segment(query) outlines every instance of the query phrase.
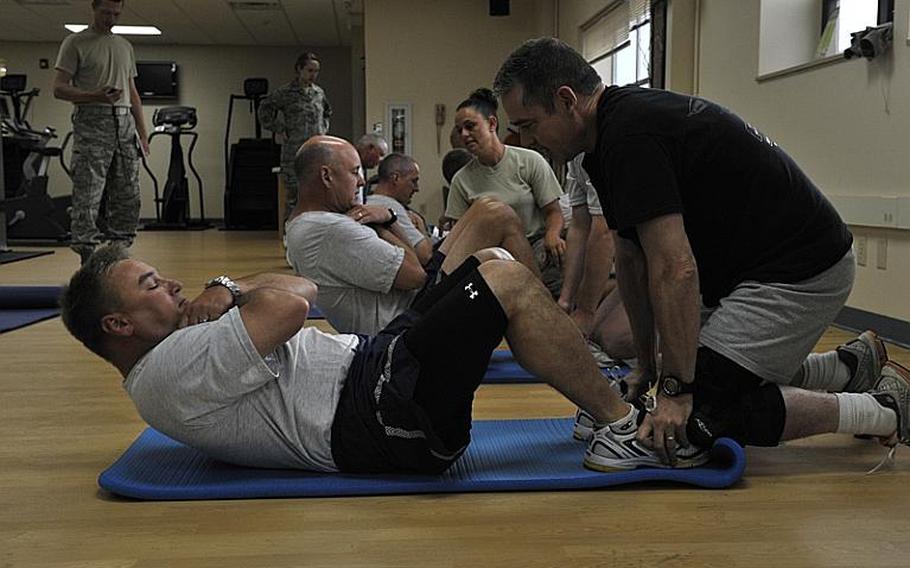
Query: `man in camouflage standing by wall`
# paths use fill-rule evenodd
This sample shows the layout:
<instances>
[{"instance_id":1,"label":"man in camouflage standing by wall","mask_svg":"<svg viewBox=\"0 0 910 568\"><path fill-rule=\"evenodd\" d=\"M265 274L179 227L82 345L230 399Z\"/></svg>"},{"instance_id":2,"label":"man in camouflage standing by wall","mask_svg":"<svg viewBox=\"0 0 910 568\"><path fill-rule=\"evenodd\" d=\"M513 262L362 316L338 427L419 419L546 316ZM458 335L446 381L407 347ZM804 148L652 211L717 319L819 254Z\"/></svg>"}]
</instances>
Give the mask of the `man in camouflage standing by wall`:
<instances>
[{"instance_id":1,"label":"man in camouflage standing by wall","mask_svg":"<svg viewBox=\"0 0 910 568\"><path fill-rule=\"evenodd\" d=\"M282 148L281 166L286 188L287 204L286 212L290 213L296 205L298 184L294 168L294 158L301 145L312 136L324 134L328 131L332 108L322 88L315 84L321 66L316 55L308 52L298 57L295 67L297 78L269 94L263 101L259 110L259 117L264 128L284 136Z\"/></svg>"},{"instance_id":2,"label":"man in camouflage standing by wall","mask_svg":"<svg viewBox=\"0 0 910 568\"><path fill-rule=\"evenodd\" d=\"M86 30L67 37L62 43L55 66L54 97L76 104L72 119L74 138L72 165L73 175L73 204L71 228L71 248L78 253L84 263L102 238L97 223L102 196L107 191L107 239L130 246L136 235L140 210L138 163L140 151L148 154L148 139L142 113L141 101L135 86L136 67L133 49L129 42L111 31L122 11L124 0L92 0L93 22Z\"/></svg>"}]
</instances>

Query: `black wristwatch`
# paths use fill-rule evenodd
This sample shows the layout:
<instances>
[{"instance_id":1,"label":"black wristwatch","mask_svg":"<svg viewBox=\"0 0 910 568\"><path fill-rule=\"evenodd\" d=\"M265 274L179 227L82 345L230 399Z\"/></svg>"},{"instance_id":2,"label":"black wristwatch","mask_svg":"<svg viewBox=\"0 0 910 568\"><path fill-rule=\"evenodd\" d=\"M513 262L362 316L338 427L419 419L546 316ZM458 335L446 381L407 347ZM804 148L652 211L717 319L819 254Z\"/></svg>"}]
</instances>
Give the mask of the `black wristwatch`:
<instances>
[{"instance_id":1,"label":"black wristwatch","mask_svg":"<svg viewBox=\"0 0 910 568\"><path fill-rule=\"evenodd\" d=\"M671 375L665 375L658 381L658 392L669 397L675 397L684 394L690 394L694 393L695 389L694 383L687 383L678 378Z\"/></svg>"},{"instance_id":2,"label":"black wristwatch","mask_svg":"<svg viewBox=\"0 0 910 568\"><path fill-rule=\"evenodd\" d=\"M390 219L382 223L379 223L379 226L386 228L390 228L398 219L398 217L394 210L388 207L388 211L390 214Z\"/></svg>"},{"instance_id":3,"label":"black wristwatch","mask_svg":"<svg viewBox=\"0 0 910 568\"><path fill-rule=\"evenodd\" d=\"M214 286L221 286L227 289L232 295L234 305L236 305L241 295L240 287L230 278L226 275L220 275L208 281L205 285L205 290Z\"/></svg>"}]
</instances>

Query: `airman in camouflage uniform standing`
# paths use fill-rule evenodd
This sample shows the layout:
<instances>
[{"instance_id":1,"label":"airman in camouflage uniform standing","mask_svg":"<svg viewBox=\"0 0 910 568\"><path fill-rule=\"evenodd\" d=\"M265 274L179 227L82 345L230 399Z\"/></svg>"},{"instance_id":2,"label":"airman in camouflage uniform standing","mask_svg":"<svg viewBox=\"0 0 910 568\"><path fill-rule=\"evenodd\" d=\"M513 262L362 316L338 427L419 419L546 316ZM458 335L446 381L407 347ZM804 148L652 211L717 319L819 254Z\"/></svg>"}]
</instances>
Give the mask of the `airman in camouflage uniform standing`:
<instances>
[{"instance_id":1,"label":"airman in camouflage uniform standing","mask_svg":"<svg viewBox=\"0 0 910 568\"><path fill-rule=\"evenodd\" d=\"M136 66L132 46L123 37L112 34L111 30L122 10L122 0L92 0L93 24L85 30L67 37L62 44L57 58L54 92L56 98L75 103L75 110L72 117L74 138L72 166L73 176L73 205L71 227L71 248L79 254L83 263L103 238L97 224L102 195L107 192L107 240L131 246L138 226L140 208L138 162L141 151L147 153L148 145L140 98L135 86Z\"/></svg>"},{"instance_id":2,"label":"airman in camouflage uniform standing","mask_svg":"<svg viewBox=\"0 0 910 568\"><path fill-rule=\"evenodd\" d=\"M296 205L298 184L294 169L294 158L301 145L311 136L325 134L329 128L329 119L333 112L330 104L322 88L315 84L320 68L317 56L312 53L305 53L298 58L295 67L298 77L294 80L270 93L263 101L259 110L259 117L264 128L284 136L281 158L281 166L286 188L287 204L286 212L290 213Z\"/></svg>"}]
</instances>

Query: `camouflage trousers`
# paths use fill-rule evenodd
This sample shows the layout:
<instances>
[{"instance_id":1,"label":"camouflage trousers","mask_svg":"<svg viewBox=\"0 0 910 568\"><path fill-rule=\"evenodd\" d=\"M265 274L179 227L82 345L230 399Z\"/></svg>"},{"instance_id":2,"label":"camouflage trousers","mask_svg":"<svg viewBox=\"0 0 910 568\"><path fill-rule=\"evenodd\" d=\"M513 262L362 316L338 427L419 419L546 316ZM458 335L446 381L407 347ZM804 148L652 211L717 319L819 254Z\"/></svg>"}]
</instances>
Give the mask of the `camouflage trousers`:
<instances>
[{"instance_id":1,"label":"camouflage trousers","mask_svg":"<svg viewBox=\"0 0 910 568\"><path fill-rule=\"evenodd\" d=\"M298 194L298 180L294 168L293 162L282 161L281 168L281 175L284 181L284 185L286 194L285 208L285 218L285 222L296 205Z\"/></svg>"},{"instance_id":2,"label":"camouflage trousers","mask_svg":"<svg viewBox=\"0 0 910 568\"><path fill-rule=\"evenodd\" d=\"M71 248L78 253L90 251L104 239L130 246L136 235L140 213L139 164L140 149L133 117L123 106L115 111L110 107L80 107L73 114L73 145L72 162L73 194L71 220ZM98 227L99 210L103 196L106 196L106 234L102 234Z\"/></svg>"}]
</instances>

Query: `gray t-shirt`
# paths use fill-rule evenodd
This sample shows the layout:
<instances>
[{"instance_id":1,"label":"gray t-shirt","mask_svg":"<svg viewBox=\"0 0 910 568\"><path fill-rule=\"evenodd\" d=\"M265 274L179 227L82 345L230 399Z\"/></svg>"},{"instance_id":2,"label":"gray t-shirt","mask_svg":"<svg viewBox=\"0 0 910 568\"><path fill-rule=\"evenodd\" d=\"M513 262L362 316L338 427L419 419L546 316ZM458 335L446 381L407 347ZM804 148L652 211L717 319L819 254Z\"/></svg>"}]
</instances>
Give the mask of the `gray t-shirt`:
<instances>
[{"instance_id":1,"label":"gray t-shirt","mask_svg":"<svg viewBox=\"0 0 910 568\"><path fill-rule=\"evenodd\" d=\"M566 187L566 192L568 196L570 206L575 207L583 205L587 205L588 210L591 215L595 215L602 216L603 214L597 193L587 173L584 169L582 163L586 153L581 153L567 164Z\"/></svg>"},{"instance_id":2,"label":"gray t-shirt","mask_svg":"<svg viewBox=\"0 0 910 568\"><path fill-rule=\"evenodd\" d=\"M90 91L109 86L122 89L122 96L114 105L127 107L131 106L130 97L130 80L137 75L135 59L133 48L127 40L119 35L98 33L90 27L82 31L68 36L62 42L55 65L56 69L62 70L72 75L72 82L75 87ZM79 103L95 106L102 106L106 103Z\"/></svg>"},{"instance_id":3,"label":"gray t-shirt","mask_svg":"<svg viewBox=\"0 0 910 568\"><path fill-rule=\"evenodd\" d=\"M319 471L337 471L331 452L331 428L343 385L359 339L356 335L331 335L306 327L264 359L260 357L245 328L238 308L233 308L216 321L191 326L175 331L144 356L134 367L122 384L144 420L163 433L222 461L256 467L289 468Z\"/></svg>"},{"instance_id":4,"label":"gray t-shirt","mask_svg":"<svg viewBox=\"0 0 910 568\"><path fill-rule=\"evenodd\" d=\"M318 287L317 304L331 325L339 332L375 335L395 317L408 308L416 295L418 290L399 290L392 287L404 259L404 250L381 239L373 229L357 222L343 214L319 211L302 213L287 222L287 258L297 274L304 276L316 283Z\"/></svg>"},{"instance_id":5,"label":"gray t-shirt","mask_svg":"<svg viewBox=\"0 0 910 568\"><path fill-rule=\"evenodd\" d=\"M552 169L543 157L537 151L506 145L503 158L493 167L482 165L476 157L457 172L452 180L445 215L456 220L463 216L473 201L482 196L493 197L512 207L522 221L528 238L537 237L545 231L545 219L541 209L560 197L563 192Z\"/></svg>"},{"instance_id":6,"label":"gray t-shirt","mask_svg":"<svg viewBox=\"0 0 910 568\"><path fill-rule=\"evenodd\" d=\"M371 205L378 205L383 207L390 208L395 212L398 222L407 238L407 243L412 247L414 247L423 240L427 238L413 223L410 218L408 211L400 202L393 198L385 195L377 194L370 194L367 198L367 203Z\"/></svg>"}]
</instances>

